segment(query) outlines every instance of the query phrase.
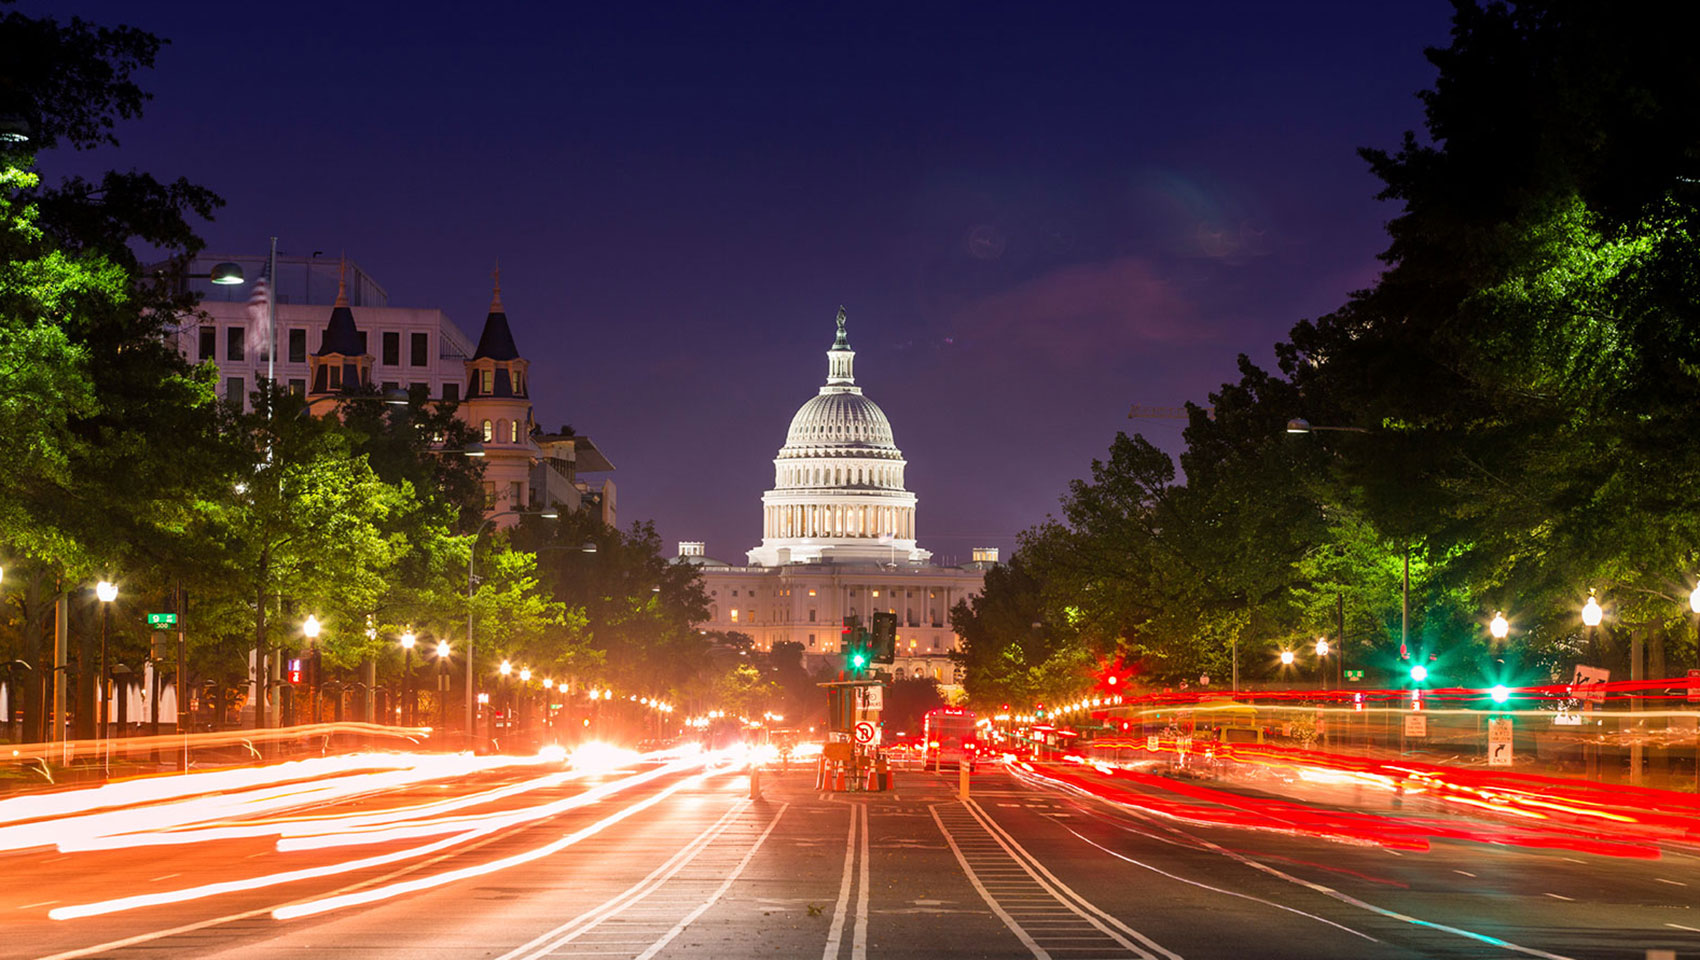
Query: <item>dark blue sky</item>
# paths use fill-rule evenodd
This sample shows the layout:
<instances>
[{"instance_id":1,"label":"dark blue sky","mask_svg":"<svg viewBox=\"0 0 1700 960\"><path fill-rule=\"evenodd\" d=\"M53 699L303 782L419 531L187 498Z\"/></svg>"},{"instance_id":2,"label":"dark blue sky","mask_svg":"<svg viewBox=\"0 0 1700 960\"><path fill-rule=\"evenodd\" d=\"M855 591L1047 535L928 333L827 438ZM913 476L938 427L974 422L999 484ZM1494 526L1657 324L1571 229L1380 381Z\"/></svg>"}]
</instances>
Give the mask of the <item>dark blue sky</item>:
<instances>
[{"instance_id":1,"label":"dark blue sky","mask_svg":"<svg viewBox=\"0 0 1700 960\"><path fill-rule=\"evenodd\" d=\"M230 202L205 232L213 250L260 251L273 233L287 252L346 251L385 285L394 305L440 306L475 338L486 307L491 261L502 260L505 304L521 349L532 361L537 419L592 435L616 463L622 522L651 517L667 540L707 539L710 553L734 561L760 540L760 500L792 413L821 383L837 305L847 305L859 382L891 417L919 503L920 540L946 560L984 543L1010 548L1125 427L1175 450L1178 424L1128 422L1128 405L1203 401L1245 351L1261 362L1296 319L1328 311L1372 278L1389 216L1355 147L1391 144L1421 120L1415 93L1433 80L1421 48L1445 41L1450 7L1439 2L1113 4L416 4L278 5L24 0L19 10L139 26L172 40L145 84L157 95L145 118L120 129L121 149L43 157L43 173L129 166L206 183Z\"/></svg>"}]
</instances>

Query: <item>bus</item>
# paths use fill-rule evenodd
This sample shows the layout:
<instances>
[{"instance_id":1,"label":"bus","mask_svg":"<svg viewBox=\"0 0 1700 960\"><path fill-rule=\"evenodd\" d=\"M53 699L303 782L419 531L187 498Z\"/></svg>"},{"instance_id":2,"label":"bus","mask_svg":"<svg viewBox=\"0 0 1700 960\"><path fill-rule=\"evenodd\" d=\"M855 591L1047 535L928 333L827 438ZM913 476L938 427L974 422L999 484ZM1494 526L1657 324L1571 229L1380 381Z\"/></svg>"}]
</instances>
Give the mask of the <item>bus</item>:
<instances>
[{"instance_id":1,"label":"bus","mask_svg":"<svg viewBox=\"0 0 1700 960\"><path fill-rule=\"evenodd\" d=\"M923 770L938 770L948 763L959 767L966 764L970 772L974 771L979 745L976 739L976 718L973 712L962 708L944 707L929 711L924 718L922 742L924 746Z\"/></svg>"}]
</instances>

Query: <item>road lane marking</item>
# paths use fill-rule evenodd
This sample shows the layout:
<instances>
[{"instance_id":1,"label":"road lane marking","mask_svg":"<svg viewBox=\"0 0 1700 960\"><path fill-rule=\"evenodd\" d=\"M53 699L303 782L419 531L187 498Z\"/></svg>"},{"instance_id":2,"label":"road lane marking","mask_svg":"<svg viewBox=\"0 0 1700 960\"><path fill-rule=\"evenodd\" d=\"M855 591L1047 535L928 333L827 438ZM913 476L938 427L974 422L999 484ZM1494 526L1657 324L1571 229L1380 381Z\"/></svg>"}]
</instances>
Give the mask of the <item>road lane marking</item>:
<instances>
[{"instance_id":1,"label":"road lane marking","mask_svg":"<svg viewBox=\"0 0 1700 960\"><path fill-rule=\"evenodd\" d=\"M971 830L975 827L996 842L1000 850L986 855L1015 863L1028 874L1028 888L1050 895L1054 906L1010 908L1007 915L1028 923L1063 924L1077 930L1082 922L1114 943L1095 948L1058 945L1050 950L1077 951L1089 949L1101 956L1113 955L1119 950L1147 960L1156 960L1158 954L1171 960L1180 960L1179 956L1105 912L1070 888L1048 870L1005 831L972 799L948 808L966 817L953 817L961 828ZM1036 930L1029 935L1041 951L1048 951L1046 941L1052 933L1066 932ZM937 806L931 809L943 832L950 833ZM978 869L964 856L960 856L966 873ZM1071 913L1079 920L1069 919Z\"/></svg>"},{"instance_id":2,"label":"road lane marking","mask_svg":"<svg viewBox=\"0 0 1700 960\"><path fill-rule=\"evenodd\" d=\"M1377 938L1324 917L1251 895L1217 887L1171 873L1124 855L1101 845L1064 825L1058 824L1085 842L1116 858L1169 878L1197 887L1230 896L1249 900L1314 920L1373 942L1381 942Z\"/></svg>"},{"instance_id":3,"label":"road lane marking","mask_svg":"<svg viewBox=\"0 0 1700 960\"><path fill-rule=\"evenodd\" d=\"M1033 955L1038 960L1050 960L1050 955L1036 943L1024 927L1016 922L982 884L953 835L946 828L935 806L929 805L929 809L969 881L993 912Z\"/></svg>"},{"instance_id":4,"label":"road lane marking","mask_svg":"<svg viewBox=\"0 0 1700 960\"><path fill-rule=\"evenodd\" d=\"M847 835L845 858L840 889L823 954L823 960L837 960L840 950L844 925L849 906L854 874L855 843L859 821L856 804L849 807L849 826Z\"/></svg>"},{"instance_id":5,"label":"road lane marking","mask_svg":"<svg viewBox=\"0 0 1700 960\"><path fill-rule=\"evenodd\" d=\"M1476 879L1477 875L1476 874L1461 870L1455 869L1452 872Z\"/></svg>"},{"instance_id":6,"label":"road lane marking","mask_svg":"<svg viewBox=\"0 0 1700 960\"><path fill-rule=\"evenodd\" d=\"M869 843L869 812L867 803L859 804L861 825L859 883L860 887L857 900L856 917L853 933L851 960L866 960L866 951L870 890Z\"/></svg>"},{"instance_id":7,"label":"road lane marking","mask_svg":"<svg viewBox=\"0 0 1700 960\"><path fill-rule=\"evenodd\" d=\"M1667 922L1665 926L1686 931L1700 933L1700 928Z\"/></svg>"},{"instance_id":8,"label":"road lane marking","mask_svg":"<svg viewBox=\"0 0 1700 960\"><path fill-rule=\"evenodd\" d=\"M1659 877L1661 878L1654 878L1657 882L1679 886L1687 886L1686 883L1665 878Z\"/></svg>"},{"instance_id":9,"label":"road lane marking","mask_svg":"<svg viewBox=\"0 0 1700 960\"><path fill-rule=\"evenodd\" d=\"M732 823L738 816L751 806L748 800L739 798L729 810L700 834L688 841L668 859L645 877L615 896L502 955L498 960L538 960L582 936L641 901L653 905L660 902L649 900L649 896L694 862ZM600 941L585 941L592 945Z\"/></svg>"},{"instance_id":10,"label":"road lane marking","mask_svg":"<svg viewBox=\"0 0 1700 960\"><path fill-rule=\"evenodd\" d=\"M1182 846L1202 846L1252 868L1366 911L1421 927L1451 934L1504 949L1548 960L1575 960L1570 957L1516 944L1493 936L1418 918L1369 903L1320 883L1303 879L1236 852L1199 836L1169 825L1161 820L1157 814L1103 798L1089 791L1037 773L1011 769L1009 773L1021 781L1045 785L1063 792L1072 792L1137 817L1180 837L1184 837L1191 843L1182 845L1179 841L1163 841ZM1147 833L1139 834L1154 839L1163 839ZM1136 832L1122 825L1123 831Z\"/></svg>"},{"instance_id":11,"label":"road lane marking","mask_svg":"<svg viewBox=\"0 0 1700 960\"><path fill-rule=\"evenodd\" d=\"M180 873L172 873L150 879L148 882L158 882L164 880L170 879L183 875Z\"/></svg>"},{"instance_id":12,"label":"road lane marking","mask_svg":"<svg viewBox=\"0 0 1700 960\"><path fill-rule=\"evenodd\" d=\"M783 803L767 826L718 888L704 901L677 923L664 935L634 960L650 960L718 901L739 877L775 828L780 819L789 807L790 803ZM866 840L865 825L866 809L864 805L863 809L864 825L864 857ZM866 880L866 865L864 859L864 891ZM865 934L865 919L861 926Z\"/></svg>"},{"instance_id":13,"label":"road lane marking","mask_svg":"<svg viewBox=\"0 0 1700 960\"><path fill-rule=\"evenodd\" d=\"M16 908L21 910L34 908L51 905L60 902L57 900L49 900L20 906Z\"/></svg>"},{"instance_id":14,"label":"road lane marking","mask_svg":"<svg viewBox=\"0 0 1700 960\"><path fill-rule=\"evenodd\" d=\"M1574 902L1574 898L1569 897L1554 893L1548 892L1545 896L1563 901Z\"/></svg>"}]
</instances>

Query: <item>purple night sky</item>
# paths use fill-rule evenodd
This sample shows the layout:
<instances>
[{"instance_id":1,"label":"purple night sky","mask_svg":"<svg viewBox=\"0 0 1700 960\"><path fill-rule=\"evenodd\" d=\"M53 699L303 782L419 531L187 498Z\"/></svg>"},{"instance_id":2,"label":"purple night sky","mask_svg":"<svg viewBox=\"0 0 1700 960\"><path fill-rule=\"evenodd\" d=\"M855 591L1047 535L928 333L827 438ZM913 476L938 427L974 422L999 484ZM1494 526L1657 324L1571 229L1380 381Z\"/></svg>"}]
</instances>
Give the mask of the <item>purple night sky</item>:
<instances>
[{"instance_id":1,"label":"purple night sky","mask_svg":"<svg viewBox=\"0 0 1700 960\"><path fill-rule=\"evenodd\" d=\"M211 250L260 253L273 233L284 252L345 251L388 289L392 305L441 307L475 339L488 303L491 262L501 258L504 300L521 351L531 360L537 420L591 435L616 464L622 524L653 518L665 540L706 539L710 555L737 562L760 540L760 499L792 413L822 383L837 305L847 306L860 386L890 415L919 504L920 543L948 562L983 544L1011 550L1016 532L1040 520L1120 429L1137 429L1174 451L1179 423L1126 420L1129 405L1203 401L1245 351L1262 363L1295 320L1330 310L1372 279L1390 215L1355 147L1392 145L1421 119L1415 93L1433 79L1421 48L1445 41L1450 7L1439 0L1382 3L1002 4L217 4L23 0L20 11L140 26L172 41L143 83L156 95L143 120L120 127L121 149L43 157L43 174L134 167L211 186L229 203L205 233Z\"/></svg>"}]
</instances>

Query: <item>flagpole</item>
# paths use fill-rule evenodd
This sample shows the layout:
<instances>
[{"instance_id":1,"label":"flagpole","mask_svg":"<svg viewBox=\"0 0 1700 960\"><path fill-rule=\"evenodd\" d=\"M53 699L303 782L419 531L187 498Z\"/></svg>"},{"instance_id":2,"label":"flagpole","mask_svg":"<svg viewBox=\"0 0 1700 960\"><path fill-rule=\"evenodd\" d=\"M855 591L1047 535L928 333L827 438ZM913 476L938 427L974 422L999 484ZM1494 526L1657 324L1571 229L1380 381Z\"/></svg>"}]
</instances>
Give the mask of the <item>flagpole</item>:
<instances>
[{"instance_id":1,"label":"flagpole","mask_svg":"<svg viewBox=\"0 0 1700 960\"><path fill-rule=\"evenodd\" d=\"M268 293L268 339L267 362L268 396L275 390L275 358L277 341L276 334L276 294L275 289L278 282L276 267L276 257L277 239L274 235L270 240L270 249L268 267L269 286ZM268 419L271 415L272 401L268 399Z\"/></svg>"}]
</instances>

